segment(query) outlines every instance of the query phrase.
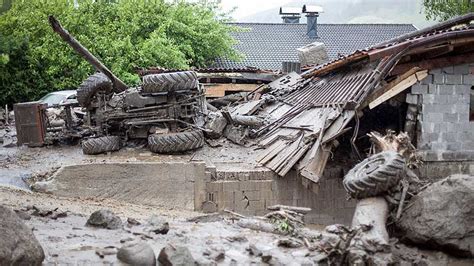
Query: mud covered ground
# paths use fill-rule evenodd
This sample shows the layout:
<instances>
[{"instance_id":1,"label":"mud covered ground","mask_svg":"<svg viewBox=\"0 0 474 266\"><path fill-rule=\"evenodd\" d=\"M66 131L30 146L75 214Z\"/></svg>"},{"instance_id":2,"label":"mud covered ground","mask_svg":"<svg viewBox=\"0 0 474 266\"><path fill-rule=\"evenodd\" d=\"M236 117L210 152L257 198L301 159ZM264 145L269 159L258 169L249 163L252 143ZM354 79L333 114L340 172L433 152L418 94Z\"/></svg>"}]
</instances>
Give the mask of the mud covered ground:
<instances>
[{"instance_id":1,"label":"mud covered ground","mask_svg":"<svg viewBox=\"0 0 474 266\"><path fill-rule=\"evenodd\" d=\"M25 222L31 227L46 253L46 263L61 264L100 264L117 263L116 249L121 247L125 242L134 241L145 241L151 245L157 255L166 244L181 245L188 247L194 257L199 263L208 264L215 261L214 255L225 253L225 258L218 263L229 264L234 261L245 264L262 262L260 257L250 256L247 249L251 243L262 250L271 252L273 259L275 263L298 265L311 262L311 256L306 248L286 249L277 247L277 241L283 237L272 234L259 232L238 227L230 220L224 220L219 216L211 216L202 222L190 222L186 220L203 215L195 212L173 211L110 201L96 201L92 199L69 199L43 194L0 188L0 200L4 205L9 206L16 210L26 210L34 205L37 209L46 210L57 209L56 212L66 212L68 216L59 218L31 216ZM124 225L123 229L112 230L93 228L85 225L91 212L105 208L113 211L121 217ZM153 216L168 221L170 225L170 230L165 236L148 231L153 229L146 222ZM129 226L127 218L137 219L142 225ZM107 254L101 258L100 253Z\"/></svg>"},{"instance_id":2,"label":"mud covered ground","mask_svg":"<svg viewBox=\"0 0 474 266\"><path fill-rule=\"evenodd\" d=\"M248 248L252 245L272 258L267 263L281 265L314 265L321 256L321 251L310 251L304 246L297 248L278 247L278 241L288 239L297 240L290 237L240 228L235 221L224 215L211 215L197 221L189 221L203 215L201 213L153 208L108 200L98 201L94 199L74 199L58 197L46 194L27 192L9 188L0 188L0 202L22 213L25 223L30 226L46 253L45 265L81 265L120 264L116 255L118 248L131 242L146 242L151 246L157 256L162 248L168 244L187 247L196 261L202 264L262 264L262 256L251 255ZM407 262L414 263L428 262L428 265L471 265L472 261L455 259L440 252L423 251L400 244L392 244L392 251ZM86 226L86 221L92 212L104 208L109 209L121 217L124 228L112 230ZM157 219L168 222L170 228L168 234L158 234L151 232L154 228L147 223L151 219ZM27 214L32 207L43 211L56 210L52 213L66 213L58 218L48 214L44 217ZM141 225L133 225L126 221L131 217ZM312 229L322 230L321 226Z\"/></svg>"},{"instance_id":3,"label":"mud covered ground","mask_svg":"<svg viewBox=\"0 0 474 266\"><path fill-rule=\"evenodd\" d=\"M37 179L46 179L58 168L65 165L87 163L144 161L149 162L182 161L204 161L210 164L243 163L253 165L252 158L258 152L251 147L245 148L228 143L221 143L220 148L207 146L198 151L178 156L170 156L156 155L143 148L125 148L118 152L106 155L92 156L83 155L79 146L59 146L39 148L0 148L0 202L23 214L24 222L32 228L35 235L45 250L47 265L75 265L120 264L116 255L117 249L130 242L146 242L151 246L157 256L162 248L168 244L183 246L188 248L196 261L201 264L263 264L262 256L251 255L248 247L253 246L268 255L265 259L270 264L288 265L315 264L322 255L320 251L310 251L304 245L297 248L287 248L278 246L278 241L292 238L288 237L241 228L227 216L215 214L198 222L189 220L204 214L190 211L136 205L113 200L100 200L93 198L65 198L47 194L30 192L28 184ZM409 263L427 263L433 265L472 265L473 260L459 260L448 256L440 252L418 250L394 242L392 250L396 256ZM122 229L110 230L86 226L86 222L91 213L101 209L109 209L121 217L123 224ZM152 232L153 228L148 222L151 218L169 222L170 229L168 233L163 235ZM32 207L45 212L61 213L61 216L49 215L44 216L32 215ZM127 222L129 218L138 221L140 225ZM310 226L315 230L324 230L323 226Z\"/></svg>"}]
</instances>

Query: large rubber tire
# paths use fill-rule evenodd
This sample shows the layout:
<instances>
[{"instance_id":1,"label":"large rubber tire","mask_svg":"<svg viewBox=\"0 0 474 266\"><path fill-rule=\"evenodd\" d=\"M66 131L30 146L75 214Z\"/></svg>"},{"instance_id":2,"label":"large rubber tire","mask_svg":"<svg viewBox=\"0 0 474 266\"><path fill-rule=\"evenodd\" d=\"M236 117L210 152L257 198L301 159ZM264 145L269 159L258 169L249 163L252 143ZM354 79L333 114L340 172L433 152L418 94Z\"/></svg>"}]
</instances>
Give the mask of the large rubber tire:
<instances>
[{"instance_id":1,"label":"large rubber tire","mask_svg":"<svg viewBox=\"0 0 474 266\"><path fill-rule=\"evenodd\" d=\"M351 197L359 199L364 198L378 196L388 191L395 186L406 172L405 161L401 155L393 151L386 151L371 156L358 164L348 172L344 178L343 183L345 190L349 193Z\"/></svg>"},{"instance_id":2,"label":"large rubber tire","mask_svg":"<svg viewBox=\"0 0 474 266\"><path fill-rule=\"evenodd\" d=\"M79 104L83 107L88 107L90 103L91 99L98 91L102 91L109 92L112 90L112 83L108 77L104 74L99 72L92 75L85 79L82 83L77 90L77 100Z\"/></svg>"},{"instance_id":3,"label":"large rubber tire","mask_svg":"<svg viewBox=\"0 0 474 266\"><path fill-rule=\"evenodd\" d=\"M83 141L82 145L83 153L89 155L94 155L103 153L107 152L116 151L120 149L121 145L121 141L120 137L116 136L105 136L103 137L93 138Z\"/></svg>"},{"instance_id":4,"label":"large rubber tire","mask_svg":"<svg viewBox=\"0 0 474 266\"><path fill-rule=\"evenodd\" d=\"M203 146L204 142L204 137L202 131L193 130L185 132L162 134L153 134L148 137L148 146L150 150L155 153L170 154L180 153L191 150L197 149Z\"/></svg>"},{"instance_id":5,"label":"large rubber tire","mask_svg":"<svg viewBox=\"0 0 474 266\"><path fill-rule=\"evenodd\" d=\"M176 72L157 74L153 74L144 76L143 79L142 92L147 93L165 92L181 90L190 90L197 89L199 84L198 79L196 72L192 71L184 71L180 72Z\"/></svg>"}]
</instances>

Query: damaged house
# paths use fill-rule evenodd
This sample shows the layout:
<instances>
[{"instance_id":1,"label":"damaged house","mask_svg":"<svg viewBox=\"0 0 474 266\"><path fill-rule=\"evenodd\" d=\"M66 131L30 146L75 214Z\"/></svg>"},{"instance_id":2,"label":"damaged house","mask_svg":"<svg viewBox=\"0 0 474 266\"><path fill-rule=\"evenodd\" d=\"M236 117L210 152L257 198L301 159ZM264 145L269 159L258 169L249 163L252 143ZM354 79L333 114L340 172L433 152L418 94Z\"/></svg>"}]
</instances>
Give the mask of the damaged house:
<instances>
[{"instance_id":1,"label":"damaged house","mask_svg":"<svg viewBox=\"0 0 474 266\"><path fill-rule=\"evenodd\" d=\"M232 115L253 115L266 120L264 126L248 127L242 135L250 136L258 151L255 159L259 165L271 170L275 177L263 180L259 177L230 178L224 175L214 177L207 187L208 199L216 204L218 209L229 208L238 211L260 213L265 207L275 203L310 207L314 210L306 217L313 223L348 223L352 216L354 203L346 200L346 194L342 185L342 178L349 169L371 152L371 144L367 134L375 131L383 135L389 130L396 132L407 132L419 154L413 161L421 160L425 163L416 170L420 178L440 178L455 173L474 174L474 124L473 120L474 90L474 27L472 23L474 14L470 14L424 29L415 31L358 51L312 68L300 75L292 73L269 84L262 94L257 92L249 101L229 108L227 118L231 123L226 127L227 137L235 142L234 134L229 134L229 127L236 131L242 127L238 121L232 121ZM245 205L239 202L242 194L248 201Z\"/></svg>"}]
</instances>

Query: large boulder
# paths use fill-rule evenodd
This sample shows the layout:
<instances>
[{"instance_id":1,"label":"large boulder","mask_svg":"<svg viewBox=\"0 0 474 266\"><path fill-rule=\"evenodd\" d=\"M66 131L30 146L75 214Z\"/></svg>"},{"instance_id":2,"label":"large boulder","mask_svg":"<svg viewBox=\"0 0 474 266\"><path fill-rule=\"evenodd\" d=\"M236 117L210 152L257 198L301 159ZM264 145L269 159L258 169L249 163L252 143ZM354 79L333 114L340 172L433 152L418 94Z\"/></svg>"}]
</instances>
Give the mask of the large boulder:
<instances>
[{"instance_id":1,"label":"large boulder","mask_svg":"<svg viewBox=\"0 0 474 266\"><path fill-rule=\"evenodd\" d=\"M155 254L152 248L148 244L143 242L144 243L133 243L127 244L120 248L117 254L117 258L121 261L130 265L140 265L145 266L149 265L153 266L156 265L156 261Z\"/></svg>"},{"instance_id":2,"label":"large boulder","mask_svg":"<svg viewBox=\"0 0 474 266\"><path fill-rule=\"evenodd\" d=\"M453 175L431 185L412 199L412 201L406 206L410 206L402 216L398 224L404 233L403 238L417 244L442 250L446 252L457 256L470 257L474 256L474 176L460 175Z\"/></svg>"},{"instance_id":3,"label":"large boulder","mask_svg":"<svg viewBox=\"0 0 474 266\"><path fill-rule=\"evenodd\" d=\"M43 249L33 234L31 229L26 226L16 213L9 208L0 205L0 265L41 265L45 257Z\"/></svg>"},{"instance_id":4,"label":"large boulder","mask_svg":"<svg viewBox=\"0 0 474 266\"><path fill-rule=\"evenodd\" d=\"M160 252L158 258L158 264L163 266L182 265L195 265L195 261L196 262L188 248L184 246L174 245L169 244L163 248Z\"/></svg>"},{"instance_id":5,"label":"large boulder","mask_svg":"<svg viewBox=\"0 0 474 266\"><path fill-rule=\"evenodd\" d=\"M86 225L94 227L100 227L110 229L117 229L122 228L122 222L120 218L111 211L106 209L101 209L92 213L87 222Z\"/></svg>"}]
</instances>

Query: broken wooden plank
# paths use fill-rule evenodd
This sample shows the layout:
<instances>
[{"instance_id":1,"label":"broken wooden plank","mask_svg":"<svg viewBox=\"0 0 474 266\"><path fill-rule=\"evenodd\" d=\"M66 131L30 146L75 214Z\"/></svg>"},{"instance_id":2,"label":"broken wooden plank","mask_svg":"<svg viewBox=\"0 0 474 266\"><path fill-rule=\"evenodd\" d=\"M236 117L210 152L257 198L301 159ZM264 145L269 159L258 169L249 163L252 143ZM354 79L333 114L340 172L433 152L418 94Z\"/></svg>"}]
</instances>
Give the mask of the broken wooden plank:
<instances>
[{"instance_id":1,"label":"broken wooden plank","mask_svg":"<svg viewBox=\"0 0 474 266\"><path fill-rule=\"evenodd\" d=\"M288 210L296 212L296 213L305 214L309 213L311 210L311 208L301 207L294 206L280 205L273 205L266 208L269 210L275 211L282 210Z\"/></svg>"},{"instance_id":2,"label":"broken wooden plank","mask_svg":"<svg viewBox=\"0 0 474 266\"><path fill-rule=\"evenodd\" d=\"M301 141L301 135L297 140L293 142L273 159L266 165L269 169L276 170L281 163L288 159L290 155L294 153L299 147L299 145Z\"/></svg>"},{"instance_id":3,"label":"broken wooden plank","mask_svg":"<svg viewBox=\"0 0 474 266\"><path fill-rule=\"evenodd\" d=\"M307 144L300 148L300 149L286 165L285 167L281 169L278 173L281 176L285 176L291 169L301 158L308 150L310 146L311 145Z\"/></svg>"},{"instance_id":4,"label":"broken wooden plank","mask_svg":"<svg viewBox=\"0 0 474 266\"><path fill-rule=\"evenodd\" d=\"M281 140L278 140L274 143L268 148L266 149L258 156L257 161L258 162L262 164L265 164L283 150L287 145L286 142L288 141L283 140L279 139Z\"/></svg>"},{"instance_id":5,"label":"broken wooden plank","mask_svg":"<svg viewBox=\"0 0 474 266\"><path fill-rule=\"evenodd\" d=\"M398 84L402 81L408 78L417 72L423 70L418 67L413 67L413 68L404 73L400 75L396 78L383 86L379 89L375 90L374 92L369 95L362 105L360 109L361 109L365 108L368 104L369 103L373 101Z\"/></svg>"},{"instance_id":6,"label":"broken wooden plank","mask_svg":"<svg viewBox=\"0 0 474 266\"><path fill-rule=\"evenodd\" d=\"M259 84L243 84L229 83L225 83L223 84L204 84L205 90L206 88L205 96L208 97L222 97L229 94L225 92L233 92L231 93L240 92L248 92L253 91L257 86L258 88Z\"/></svg>"},{"instance_id":7,"label":"broken wooden plank","mask_svg":"<svg viewBox=\"0 0 474 266\"><path fill-rule=\"evenodd\" d=\"M255 113L258 108L259 108L263 105L264 101L265 100L253 100L255 101L250 101L239 105L233 108L233 109L231 112L232 115L251 115Z\"/></svg>"},{"instance_id":8,"label":"broken wooden plank","mask_svg":"<svg viewBox=\"0 0 474 266\"><path fill-rule=\"evenodd\" d=\"M386 101L405 90L413 85L417 82L422 80L427 77L428 73L427 69L422 71L419 71L402 81L397 84L392 88L373 101L369 103L369 108L372 109L376 107L382 103Z\"/></svg>"},{"instance_id":9,"label":"broken wooden plank","mask_svg":"<svg viewBox=\"0 0 474 266\"><path fill-rule=\"evenodd\" d=\"M346 110L335 120L334 120L324 133L324 135L321 143L324 144L335 139L336 138L349 130L351 130L346 128L346 127L353 118L355 114L355 110Z\"/></svg>"},{"instance_id":10,"label":"broken wooden plank","mask_svg":"<svg viewBox=\"0 0 474 266\"><path fill-rule=\"evenodd\" d=\"M310 180L315 183L318 183L323 174L326 165L330 154L331 152L331 145L321 145L317 150L317 152L315 156L306 166L301 169L300 174L300 175L309 180ZM325 146L329 146L329 148L327 147Z\"/></svg>"}]
</instances>

